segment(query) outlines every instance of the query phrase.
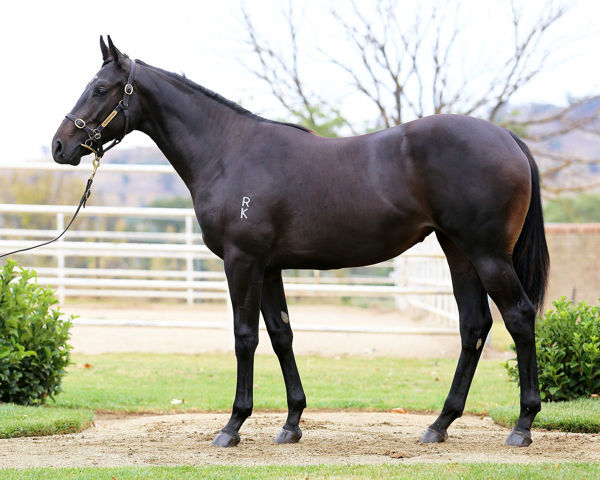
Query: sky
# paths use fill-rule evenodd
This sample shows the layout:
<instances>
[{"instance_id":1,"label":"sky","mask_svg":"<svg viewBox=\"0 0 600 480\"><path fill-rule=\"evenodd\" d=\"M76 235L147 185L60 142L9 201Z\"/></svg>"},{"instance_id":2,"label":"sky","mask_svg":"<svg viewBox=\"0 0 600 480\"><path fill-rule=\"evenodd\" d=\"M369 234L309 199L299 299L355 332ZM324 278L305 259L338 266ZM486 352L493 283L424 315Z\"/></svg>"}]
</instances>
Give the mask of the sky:
<instances>
[{"instance_id":1,"label":"sky","mask_svg":"<svg viewBox=\"0 0 600 480\"><path fill-rule=\"evenodd\" d=\"M0 162L49 158L47 153L54 133L102 62L98 44L99 34L110 34L118 48L130 56L177 73L184 73L191 79L260 114L282 120L286 115L270 94L268 86L255 79L248 71L256 60L246 44L239 0L205 1L170 0L166 2L107 0L89 3L78 1L28 1L4 3L0 28L2 67L0 74L0 136L2 148ZM568 95L600 94L600 28L600 2L592 0L574 1L569 12L549 35L550 43L558 48L548 68L515 97L516 102L564 103ZM328 12L332 5L341 6L346 0L306 0L293 2L298 12L307 55L304 76L317 80L312 83L322 96L329 97L349 89L347 77L335 72L323 77L323 62L311 57L320 45L327 44L343 58L351 53L348 42L334 31ZM487 42L501 43L510 34L498 26L509 19L501 17L508 0L463 0L464 24L472 33L473 42L462 51L466 59L475 59L478 47ZM256 21L260 34L285 49L287 38L280 14L282 2L273 0L246 0L246 8ZM128 136L121 147L151 144L143 134L135 132ZM403 11L409 16L419 7L419 0L401 0ZM525 3L532 13L544 5L545 0L530 0ZM356 115L373 116L357 101ZM368 0L357 0L358 5L368 5Z\"/></svg>"}]
</instances>

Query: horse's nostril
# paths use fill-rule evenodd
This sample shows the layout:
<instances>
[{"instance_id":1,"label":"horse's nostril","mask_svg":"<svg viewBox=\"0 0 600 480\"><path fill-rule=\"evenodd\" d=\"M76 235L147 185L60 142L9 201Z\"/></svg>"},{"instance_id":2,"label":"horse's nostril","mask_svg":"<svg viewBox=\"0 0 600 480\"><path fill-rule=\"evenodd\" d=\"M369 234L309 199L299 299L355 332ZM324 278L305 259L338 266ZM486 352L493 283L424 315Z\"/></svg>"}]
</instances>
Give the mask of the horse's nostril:
<instances>
[{"instance_id":1,"label":"horse's nostril","mask_svg":"<svg viewBox=\"0 0 600 480\"><path fill-rule=\"evenodd\" d=\"M54 145L54 154L57 155L62 153L63 147L62 143L60 139L56 139Z\"/></svg>"}]
</instances>

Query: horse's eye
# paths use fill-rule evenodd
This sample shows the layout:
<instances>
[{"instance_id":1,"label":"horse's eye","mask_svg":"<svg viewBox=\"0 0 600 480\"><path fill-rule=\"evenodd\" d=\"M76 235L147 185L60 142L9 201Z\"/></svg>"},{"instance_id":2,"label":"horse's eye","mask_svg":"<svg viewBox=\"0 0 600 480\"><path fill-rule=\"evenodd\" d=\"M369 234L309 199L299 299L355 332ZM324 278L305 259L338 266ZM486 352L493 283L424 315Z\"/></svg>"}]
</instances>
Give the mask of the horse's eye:
<instances>
[{"instance_id":1,"label":"horse's eye","mask_svg":"<svg viewBox=\"0 0 600 480\"><path fill-rule=\"evenodd\" d=\"M96 87L94 90L94 95L97 96L101 96L105 95L107 91L105 88L101 87Z\"/></svg>"}]
</instances>

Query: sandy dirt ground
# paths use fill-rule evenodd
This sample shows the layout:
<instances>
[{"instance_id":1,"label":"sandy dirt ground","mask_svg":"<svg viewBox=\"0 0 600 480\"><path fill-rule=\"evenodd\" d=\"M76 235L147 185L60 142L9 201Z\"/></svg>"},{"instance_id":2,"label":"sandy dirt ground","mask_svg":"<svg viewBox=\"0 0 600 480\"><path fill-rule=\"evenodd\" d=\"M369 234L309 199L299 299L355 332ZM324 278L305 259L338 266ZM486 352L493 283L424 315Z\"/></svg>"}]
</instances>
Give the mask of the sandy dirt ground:
<instances>
[{"instance_id":1,"label":"sandy dirt ground","mask_svg":"<svg viewBox=\"0 0 600 480\"><path fill-rule=\"evenodd\" d=\"M425 428L434 420L435 416L373 412L330 412L306 411L301 424L304 435L298 445L277 445L272 442L285 420L285 413L256 413L248 419L241 432L242 440L237 447L226 449L211 446L210 441L228 419L228 415L211 413L137 416L99 416L93 427L79 434L0 440L0 467L42 467L153 465L200 465L215 464L260 465L286 464L297 465L322 464L363 464L431 462L497 462L526 463L580 461L600 461L600 435L569 434L556 432L533 431L534 443L526 449L503 446L508 429L496 425L488 418L466 416L456 421L450 431L448 441L442 444L421 444L417 441Z\"/></svg>"},{"instance_id":2,"label":"sandy dirt ground","mask_svg":"<svg viewBox=\"0 0 600 480\"><path fill-rule=\"evenodd\" d=\"M238 464L243 465L349 463L355 464L401 462L493 461L529 463L547 461L598 461L600 457L600 436L535 431L533 445L527 449L516 449L503 446L508 429L497 426L488 418L464 416L451 428L449 440L445 444L423 445L417 441L435 416L376 412L322 412L309 410L304 414L301 426L305 434L299 445L276 445L272 442L285 420L285 413L255 413L241 429L242 441L238 447L227 449L212 448L210 441L228 420L227 413L208 413L153 415L98 415L95 424L82 433L58 436L22 438L0 440L0 467L85 466ZM233 345L232 332L225 329L207 329L171 327L76 326L72 330L72 344L78 353L131 352L194 353L230 351ZM458 357L461 345L458 335L419 335L295 332L296 354L339 355L379 355L413 357ZM291 307L292 325L309 325L317 323L332 325L372 325L416 328L440 325L440 321L414 313L319 305L296 305ZM132 305L128 307L95 304L91 305L68 305L64 310L86 319L209 321L219 321L228 317L225 307L210 305L190 306ZM260 353L272 352L266 331L261 331ZM498 358L504 354L486 348L484 355Z\"/></svg>"},{"instance_id":3,"label":"sandy dirt ground","mask_svg":"<svg viewBox=\"0 0 600 480\"><path fill-rule=\"evenodd\" d=\"M417 311L393 311L324 305L291 305L290 310L290 321L294 330L294 350L297 355L378 355L411 358L458 358L460 351L460 339L457 334L445 335L417 335L321 332L303 331L294 327L303 326L322 325L358 327L372 325L382 328L450 328L443 321ZM224 352L233 350L233 332L226 329L206 329L179 327L148 327L75 325L72 329L72 343L75 352L91 354L119 352L196 353ZM166 306L162 305L136 305L129 308L104 306L100 303L92 305L66 305L65 312L78 315L82 321L91 320L144 320L150 322L174 320L180 323L197 321L206 322L230 321L225 305ZM273 353L267 333L263 328L260 333L260 342L257 353ZM503 358L511 355L492 351L487 347L484 351L484 358Z\"/></svg>"}]
</instances>

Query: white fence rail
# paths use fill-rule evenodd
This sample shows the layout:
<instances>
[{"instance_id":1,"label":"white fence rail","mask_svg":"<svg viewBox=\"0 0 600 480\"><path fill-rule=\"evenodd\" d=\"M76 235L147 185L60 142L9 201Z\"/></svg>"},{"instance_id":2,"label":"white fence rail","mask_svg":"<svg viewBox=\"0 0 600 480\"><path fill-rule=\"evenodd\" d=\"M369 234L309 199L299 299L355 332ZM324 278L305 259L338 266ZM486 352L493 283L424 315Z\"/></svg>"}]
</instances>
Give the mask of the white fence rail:
<instances>
[{"instance_id":1,"label":"white fence rail","mask_svg":"<svg viewBox=\"0 0 600 480\"><path fill-rule=\"evenodd\" d=\"M227 286L217 258L202 242L201 234L193 229L196 221L193 209L168 208L104 207L90 206L80 211L81 217L125 217L145 221L166 219L180 224L181 232L115 230L73 229L57 242L19 255L31 262L34 257L52 257L53 261L36 267L39 282L56 288L61 302L67 297L87 296L96 297L134 297L183 299L190 303L202 299L228 300ZM299 276L285 276L286 290L290 296L362 296L395 298L399 308L410 305L427 310L439 316L445 328L429 329L429 333L446 333L457 330L457 312L452 293L449 272L442 252L435 239L431 237L396 259L373 266L389 268L390 274L366 273L331 276L317 272L304 272ZM0 251L5 252L33 245L37 242L53 238L64 229L65 221L74 211L74 206L0 204ZM171 167L162 165L127 165L105 164L101 168L106 171L160 173L172 173ZM55 229L35 229L21 228L14 220L32 214L55 217ZM32 162L15 165L0 163L0 168L12 168L40 170L65 170L50 163ZM156 259L177 260L177 266L165 269L134 268L141 261L156 261ZM72 266L84 257L95 259L96 267ZM388 329L382 332L364 327L368 331L383 333L417 333L406 329ZM321 331L347 331L336 327L322 325ZM9 225L9 215L16 225Z\"/></svg>"}]
</instances>

